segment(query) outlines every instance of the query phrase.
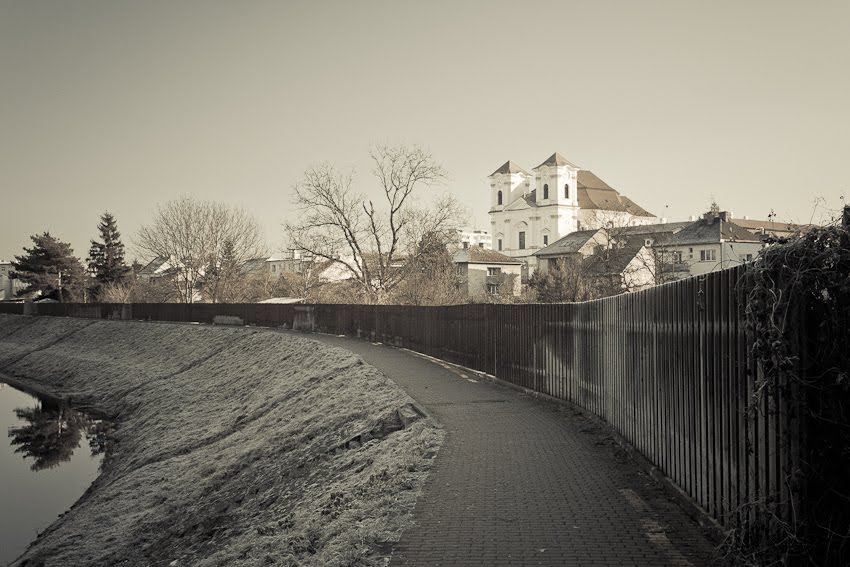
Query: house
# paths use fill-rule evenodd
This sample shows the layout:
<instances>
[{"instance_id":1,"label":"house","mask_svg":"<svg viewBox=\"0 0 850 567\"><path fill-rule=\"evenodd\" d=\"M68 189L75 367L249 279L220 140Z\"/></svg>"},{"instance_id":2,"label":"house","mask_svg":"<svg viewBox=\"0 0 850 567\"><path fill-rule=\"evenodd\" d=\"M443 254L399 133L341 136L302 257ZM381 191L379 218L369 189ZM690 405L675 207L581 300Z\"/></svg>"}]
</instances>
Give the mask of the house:
<instances>
[{"instance_id":1,"label":"house","mask_svg":"<svg viewBox=\"0 0 850 567\"><path fill-rule=\"evenodd\" d=\"M11 301L17 299L17 292L25 287L19 279L11 277L14 271L11 262L0 260L0 301Z\"/></svg>"},{"instance_id":2,"label":"house","mask_svg":"<svg viewBox=\"0 0 850 567\"><path fill-rule=\"evenodd\" d=\"M173 259L158 256L141 268L137 274L139 281L145 283L154 283L166 281L179 282L179 293L183 300L191 302L202 302L202 292L204 275L202 270L195 272L185 269L185 265Z\"/></svg>"},{"instance_id":3,"label":"house","mask_svg":"<svg viewBox=\"0 0 850 567\"><path fill-rule=\"evenodd\" d=\"M138 271L137 275L140 280L144 282L150 282L165 277L169 272L170 265L165 257L158 256L146 264Z\"/></svg>"},{"instance_id":4,"label":"house","mask_svg":"<svg viewBox=\"0 0 850 567\"><path fill-rule=\"evenodd\" d=\"M700 218L675 233L667 241L655 245L662 250L668 261L664 269L670 273L675 279L702 274L732 267L753 260L764 246L761 237L743 228L733 221L732 214L713 205L711 209Z\"/></svg>"},{"instance_id":5,"label":"house","mask_svg":"<svg viewBox=\"0 0 850 567\"><path fill-rule=\"evenodd\" d=\"M562 258L581 260L591 255L600 247L607 247L611 241L606 230L602 229L593 229L570 233L545 247L533 253L536 258L537 269L543 273L547 272L550 263Z\"/></svg>"},{"instance_id":6,"label":"house","mask_svg":"<svg viewBox=\"0 0 850 567\"><path fill-rule=\"evenodd\" d=\"M479 245L460 248L453 253L453 262L455 263L458 283L469 299L476 300L486 299L488 295L509 295L516 296L520 294L521 282L522 261L489 249Z\"/></svg>"},{"instance_id":7,"label":"house","mask_svg":"<svg viewBox=\"0 0 850 567\"><path fill-rule=\"evenodd\" d=\"M279 252L272 255L265 260L269 270L272 274L279 275L282 273L301 273L314 262L314 258L311 254L298 249L291 248L285 251Z\"/></svg>"},{"instance_id":8,"label":"house","mask_svg":"<svg viewBox=\"0 0 850 567\"><path fill-rule=\"evenodd\" d=\"M639 291L655 285L656 257L647 245L639 244L628 244L605 249L584 259L581 265L581 269L589 285L600 292L597 296L613 295L618 293Z\"/></svg>"},{"instance_id":9,"label":"house","mask_svg":"<svg viewBox=\"0 0 850 567\"><path fill-rule=\"evenodd\" d=\"M489 176L491 199L490 215L494 250L522 261L527 268L524 275L536 268L537 258L534 253L570 233L601 228L607 226L628 226L655 223L656 217L614 189L590 171L573 164L558 153L554 153L530 173L512 161L507 161Z\"/></svg>"}]
</instances>

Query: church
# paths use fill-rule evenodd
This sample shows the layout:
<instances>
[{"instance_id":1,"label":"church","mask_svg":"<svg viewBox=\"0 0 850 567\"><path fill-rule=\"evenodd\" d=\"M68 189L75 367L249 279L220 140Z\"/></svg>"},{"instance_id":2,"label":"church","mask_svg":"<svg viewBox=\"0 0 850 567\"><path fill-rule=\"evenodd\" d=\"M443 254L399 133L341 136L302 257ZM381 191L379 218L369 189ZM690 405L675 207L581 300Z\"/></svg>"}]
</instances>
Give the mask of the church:
<instances>
[{"instance_id":1,"label":"church","mask_svg":"<svg viewBox=\"0 0 850 567\"><path fill-rule=\"evenodd\" d=\"M512 161L508 161L490 175L491 205L489 213L491 220L492 249L525 262L529 274L536 268L536 258L531 254L574 231L608 227L621 227L657 223L656 217L608 185L590 171L582 169L555 152L530 173Z\"/></svg>"}]
</instances>

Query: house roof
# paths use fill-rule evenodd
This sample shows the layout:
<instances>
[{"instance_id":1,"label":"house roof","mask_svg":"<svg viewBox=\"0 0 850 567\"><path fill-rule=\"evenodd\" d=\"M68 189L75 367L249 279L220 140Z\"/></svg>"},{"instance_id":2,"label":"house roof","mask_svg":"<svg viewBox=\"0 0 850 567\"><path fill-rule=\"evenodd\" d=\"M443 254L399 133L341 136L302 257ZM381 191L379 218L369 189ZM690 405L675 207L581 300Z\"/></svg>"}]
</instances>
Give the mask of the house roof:
<instances>
[{"instance_id":1,"label":"house roof","mask_svg":"<svg viewBox=\"0 0 850 567\"><path fill-rule=\"evenodd\" d=\"M537 169L544 166L567 166L571 167L575 169L580 169L576 165L571 162L558 153L554 153L542 163L533 169Z\"/></svg>"},{"instance_id":2,"label":"house roof","mask_svg":"<svg viewBox=\"0 0 850 567\"><path fill-rule=\"evenodd\" d=\"M692 224L695 221L680 221L682 222L658 223L623 227L615 229L617 233L631 236L636 235L668 233L675 233Z\"/></svg>"},{"instance_id":3,"label":"house roof","mask_svg":"<svg viewBox=\"0 0 850 567\"><path fill-rule=\"evenodd\" d=\"M621 248L612 248L603 253L591 255L584 260L584 268L588 273L596 275L605 275L622 274L635 257L639 254L644 247L641 243L633 245L628 245Z\"/></svg>"},{"instance_id":4,"label":"house roof","mask_svg":"<svg viewBox=\"0 0 850 567\"><path fill-rule=\"evenodd\" d=\"M574 253L578 253L580 249L593 239L602 229L594 229L572 232L543 248L535 252L533 256L544 256L561 255Z\"/></svg>"},{"instance_id":5,"label":"house roof","mask_svg":"<svg viewBox=\"0 0 850 567\"><path fill-rule=\"evenodd\" d=\"M453 255L453 261L456 263L475 263L498 264L515 264L520 266L523 262L499 252L481 247L459 248Z\"/></svg>"},{"instance_id":6,"label":"house roof","mask_svg":"<svg viewBox=\"0 0 850 567\"><path fill-rule=\"evenodd\" d=\"M692 223L675 234L669 242L674 245L719 243L721 239L725 241L760 242L759 237L734 223L725 221L721 217L715 218L702 218Z\"/></svg>"},{"instance_id":7,"label":"house roof","mask_svg":"<svg viewBox=\"0 0 850 567\"><path fill-rule=\"evenodd\" d=\"M788 223L750 219L739 219L733 218L731 222L740 227L753 232L759 232L763 228L765 232L780 233L804 232L810 229L813 225L800 225L792 223Z\"/></svg>"},{"instance_id":8,"label":"house roof","mask_svg":"<svg viewBox=\"0 0 850 567\"><path fill-rule=\"evenodd\" d=\"M142 268L139 271L139 275L153 275L159 273L160 268L167 263L167 259L163 257L159 256L152 260Z\"/></svg>"},{"instance_id":9,"label":"house roof","mask_svg":"<svg viewBox=\"0 0 850 567\"><path fill-rule=\"evenodd\" d=\"M522 173L530 176L532 175L514 162L509 160L489 176L491 177L497 174L507 174Z\"/></svg>"}]
</instances>

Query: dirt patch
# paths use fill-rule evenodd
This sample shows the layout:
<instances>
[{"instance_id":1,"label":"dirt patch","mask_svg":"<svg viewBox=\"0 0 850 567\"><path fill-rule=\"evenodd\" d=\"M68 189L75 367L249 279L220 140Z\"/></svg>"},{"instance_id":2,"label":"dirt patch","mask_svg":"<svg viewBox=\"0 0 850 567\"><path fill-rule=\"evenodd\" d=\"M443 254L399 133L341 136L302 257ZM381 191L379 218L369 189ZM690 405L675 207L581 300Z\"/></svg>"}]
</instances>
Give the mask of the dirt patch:
<instances>
[{"instance_id":1,"label":"dirt patch","mask_svg":"<svg viewBox=\"0 0 850 567\"><path fill-rule=\"evenodd\" d=\"M0 316L0 371L51 394L95 406L116 422L103 473L76 505L40 535L15 565L107 564L112 565L380 565L411 520L415 501L443 435L433 423L412 410L414 401L397 386L353 354L300 337L244 328Z\"/></svg>"}]
</instances>

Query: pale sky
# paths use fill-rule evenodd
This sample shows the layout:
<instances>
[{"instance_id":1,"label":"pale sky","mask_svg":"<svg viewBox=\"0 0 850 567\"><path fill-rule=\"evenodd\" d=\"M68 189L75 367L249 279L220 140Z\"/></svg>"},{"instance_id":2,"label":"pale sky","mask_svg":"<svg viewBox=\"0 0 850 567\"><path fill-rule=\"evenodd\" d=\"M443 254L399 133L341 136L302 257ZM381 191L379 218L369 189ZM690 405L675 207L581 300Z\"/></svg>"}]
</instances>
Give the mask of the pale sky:
<instances>
[{"instance_id":1,"label":"pale sky","mask_svg":"<svg viewBox=\"0 0 850 567\"><path fill-rule=\"evenodd\" d=\"M677 221L706 210L713 199L736 215L764 219L773 208L780 220L804 222L830 216L850 193L850 2L704 1L343 1L337 2L0 0L0 258L8 260L31 244L29 235L47 230L66 242L84 259L102 211L113 212L128 247L139 226L150 221L155 206L183 193L243 206L263 223L273 250L285 246L281 224L291 211L291 188L308 166L325 161L356 170L359 189L371 191L369 144L388 141L425 145L450 174L446 187L471 209L470 225L489 230L489 174L510 158L530 170L556 151L601 178L651 212Z\"/></svg>"}]
</instances>

